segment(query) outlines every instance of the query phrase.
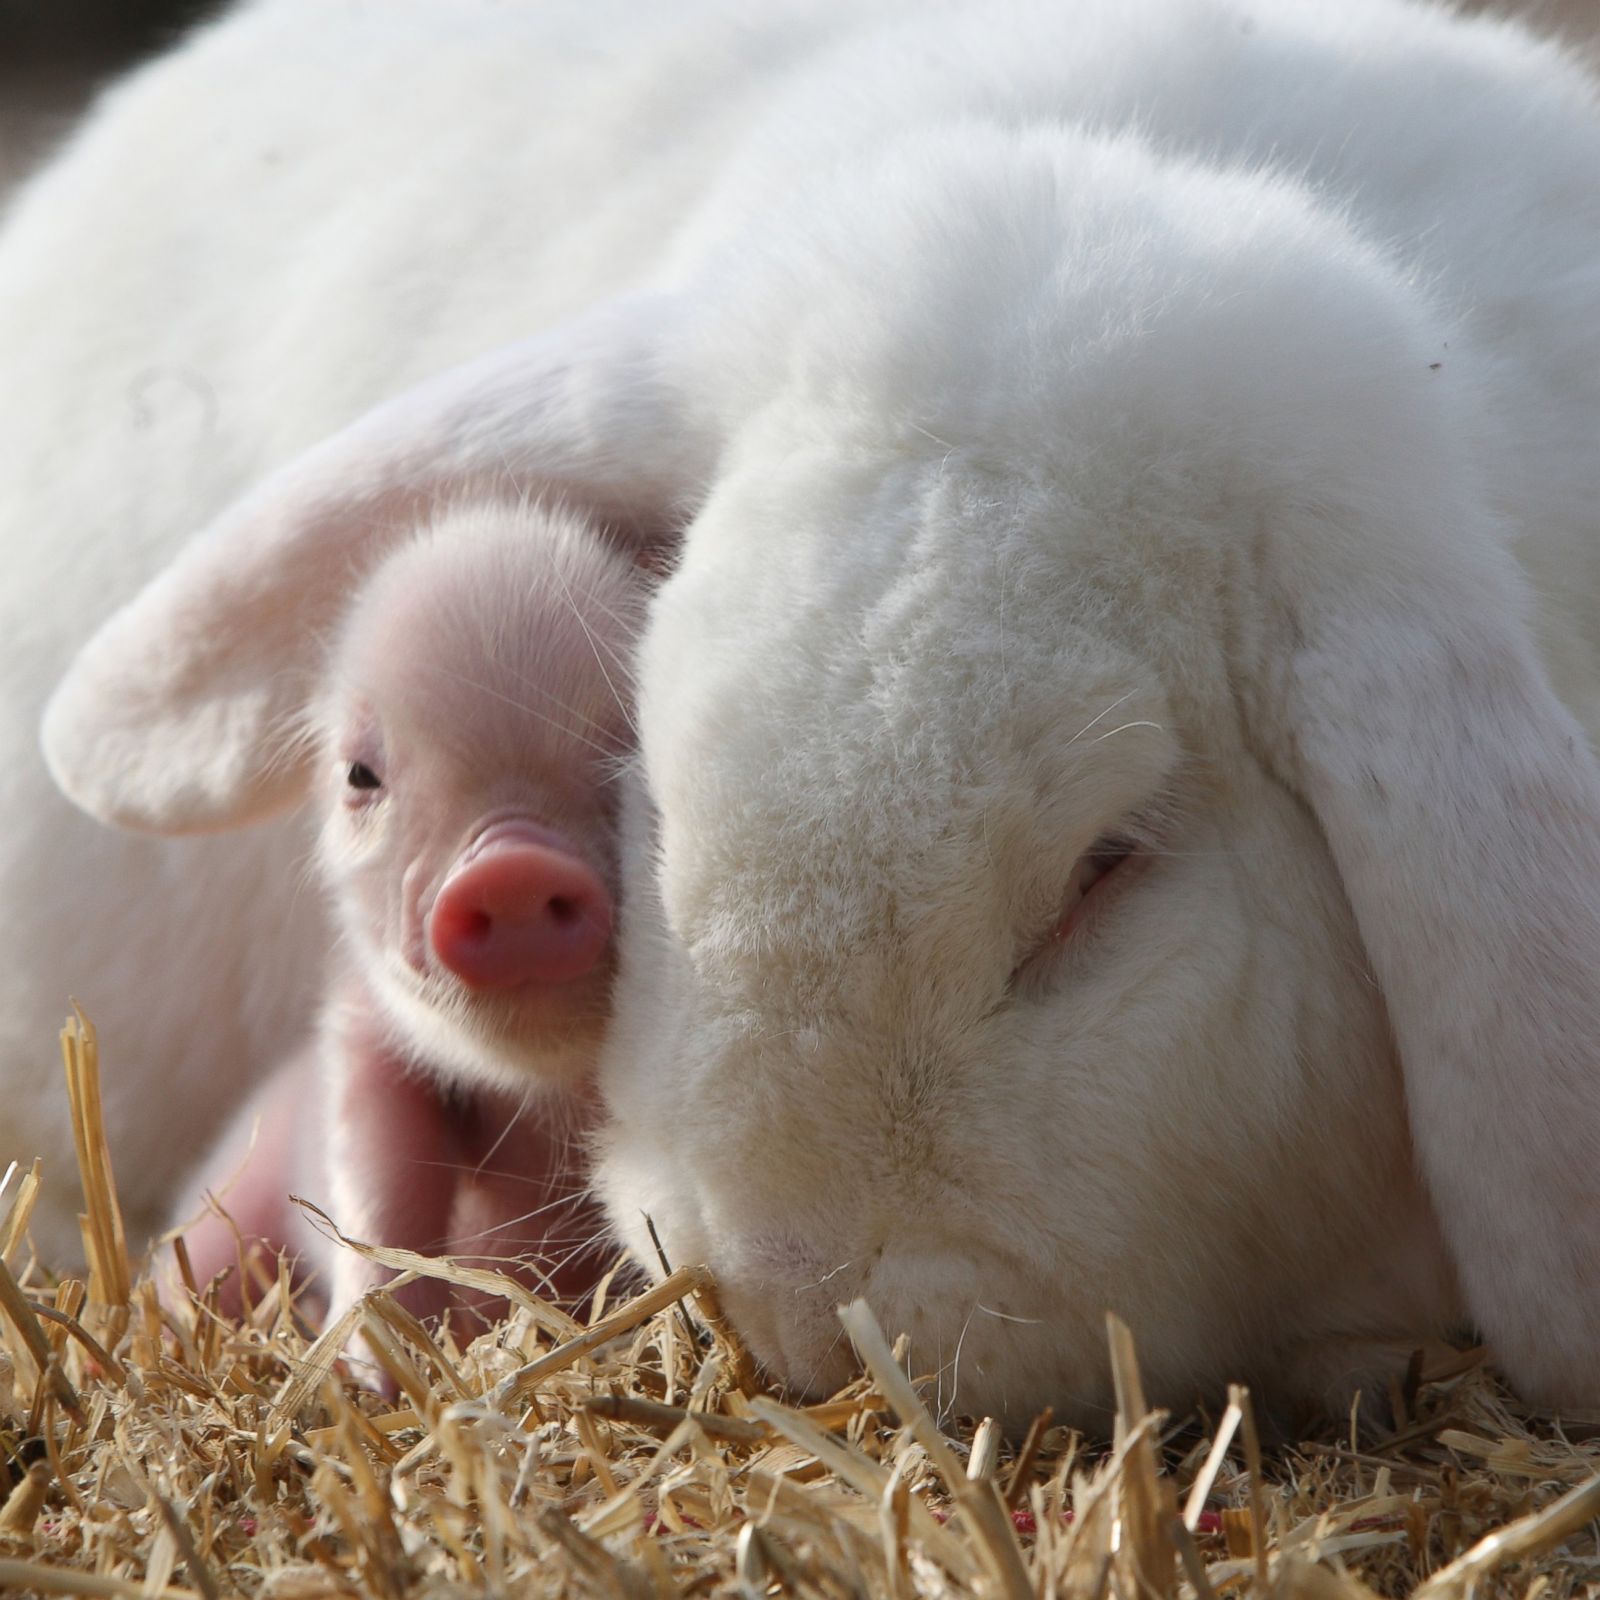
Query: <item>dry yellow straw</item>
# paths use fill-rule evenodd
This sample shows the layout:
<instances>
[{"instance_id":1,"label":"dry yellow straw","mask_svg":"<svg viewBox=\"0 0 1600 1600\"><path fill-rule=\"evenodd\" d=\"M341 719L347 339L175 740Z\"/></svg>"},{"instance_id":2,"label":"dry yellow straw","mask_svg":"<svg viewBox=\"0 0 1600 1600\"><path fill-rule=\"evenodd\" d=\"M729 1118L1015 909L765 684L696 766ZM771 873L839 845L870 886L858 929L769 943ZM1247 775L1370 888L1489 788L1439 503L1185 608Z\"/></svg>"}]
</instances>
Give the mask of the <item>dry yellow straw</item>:
<instances>
[{"instance_id":1,"label":"dry yellow straw","mask_svg":"<svg viewBox=\"0 0 1600 1600\"><path fill-rule=\"evenodd\" d=\"M915 1600L1449 1600L1570 1593L1596 1552L1590 1521L1600 1510L1600 1434L1521 1408L1479 1357L1434 1350L1413 1365L1396 1431L1264 1451L1242 1390L1207 1434L1150 1408L1128 1328L1107 1326L1116 1413L1084 1438L1038 1417L1016 1453L994 1423L934 1417L895 1347L862 1304L843 1314L866 1371L820 1405L798 1406L775 1395L722 1317L709 1273L689 1266L614 1310L597 1294L590 1325L493 1271L401 1252L373 1252L386 1266L513 1298L513 1315L469 1343L454 1325L421 1327L381 1290L316 1339L281 1273L240 1324L204 1301L172 1308L131 1271L106 1147L93 1030L75 1015L62 1036L83 1182L88 1281L51 1275L29 1257L26 1234L40 1175L12 1171L0 1205L0 1593L178 1600L371 1594L411 1600L443 1595L832 1597ZM338 1354L359 1333L404 1398L398 1405L339 1376Z\"/></svg>"},{"instance_id":2,"label":"dry yellow straw","mask_svg":"<svg viewBox=\"0 0 1600 1600\"><path fill-rule=\"evenodd\" d=\"M81 1220L90 1269L89 1290L91 1301L113 1307L127 1307L130 1298L132 1279L123 1222L105 1130L100 1088L99 1054L96 1031L76 1006L60 1033L80 1176L86 1210Z\"/></svg>"}]
</instances>

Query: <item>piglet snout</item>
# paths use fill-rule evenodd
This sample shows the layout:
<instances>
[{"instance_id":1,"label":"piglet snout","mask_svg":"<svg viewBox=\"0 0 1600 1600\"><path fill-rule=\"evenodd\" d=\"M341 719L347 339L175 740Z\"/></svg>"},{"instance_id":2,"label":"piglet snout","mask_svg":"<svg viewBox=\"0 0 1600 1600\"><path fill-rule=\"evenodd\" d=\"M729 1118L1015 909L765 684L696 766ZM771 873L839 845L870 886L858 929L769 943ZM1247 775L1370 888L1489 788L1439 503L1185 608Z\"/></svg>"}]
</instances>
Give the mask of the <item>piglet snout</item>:
<instances>
[{"instance_id":1,"label":"piglet snout","mask_svg":"<svg viewBox=\"0 0 1600 1600\"><path fill-rule=\"evenodd\" d=\"M472 989L505 989L531 984L554 985L580 979L598 965L609 943L612 923L611 898L597 874L558 839L532 826L504 824L485 834L441 886L428 920L428 939L437 962Z\"/></svg>"}]
</instances>

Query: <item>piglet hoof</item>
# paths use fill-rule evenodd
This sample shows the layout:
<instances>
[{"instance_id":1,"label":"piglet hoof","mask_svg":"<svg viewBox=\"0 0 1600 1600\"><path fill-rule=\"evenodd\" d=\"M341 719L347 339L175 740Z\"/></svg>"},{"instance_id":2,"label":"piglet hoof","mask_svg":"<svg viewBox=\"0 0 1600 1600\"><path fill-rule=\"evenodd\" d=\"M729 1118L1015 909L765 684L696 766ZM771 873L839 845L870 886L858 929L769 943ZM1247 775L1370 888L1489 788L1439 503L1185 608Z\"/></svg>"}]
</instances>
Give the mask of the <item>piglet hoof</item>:
<instances>
[{"instance_id":1,"label":"piglet hoof","mask_svg":"<svg viewBox=\"0 0 1600 1600\"><path fill-rule=\"evenodd\" d=\"M358 1389L377 1396L391 1405L398 1401L400 1393L399 1385L379 1360L364 1335L356 1333L347 1343L337 1369L344 1379Z\"/></svg>"}]
</instances>

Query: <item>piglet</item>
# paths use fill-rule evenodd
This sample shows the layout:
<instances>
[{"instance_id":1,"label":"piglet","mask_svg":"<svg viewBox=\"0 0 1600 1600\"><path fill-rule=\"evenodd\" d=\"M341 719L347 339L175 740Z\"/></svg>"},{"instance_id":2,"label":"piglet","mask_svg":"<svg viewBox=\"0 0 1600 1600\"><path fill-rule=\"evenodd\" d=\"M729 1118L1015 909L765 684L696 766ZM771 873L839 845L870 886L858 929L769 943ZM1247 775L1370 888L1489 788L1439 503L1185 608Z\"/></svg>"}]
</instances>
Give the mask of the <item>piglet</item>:
<instances>
[{"instance_id":1,"label":"piglet","mask_svg":"<svg viewBox=\"0 0 1600 1600\"><path fill-rule=\"evenodd\" d=\"M636 567L576 515L479 504L450 511L377 566L343 619L304 730L315 749L313 795L322 819L315 862L339 927L316 1039L270 1080L203 1166L196 1188L220 1199L185 1235L192 1268L202 1283L238 1260L241 1239L325 1268L321 1291L335 1314L387 1275L352 1251L330 1250L288 1198L292 1191L317 1201L351 1238L424 1252L531 1258L522 1270L567 1298L585 1287L599 1224L586 1199L576 1145L587 1116L586 1076L607 1022L617 870L611 777L630 739L630 659L644 587ZM425 1317L446 1309L450 1289L427 1279L399 1291L410 1311Z\"/></svg>"}]
</instances>

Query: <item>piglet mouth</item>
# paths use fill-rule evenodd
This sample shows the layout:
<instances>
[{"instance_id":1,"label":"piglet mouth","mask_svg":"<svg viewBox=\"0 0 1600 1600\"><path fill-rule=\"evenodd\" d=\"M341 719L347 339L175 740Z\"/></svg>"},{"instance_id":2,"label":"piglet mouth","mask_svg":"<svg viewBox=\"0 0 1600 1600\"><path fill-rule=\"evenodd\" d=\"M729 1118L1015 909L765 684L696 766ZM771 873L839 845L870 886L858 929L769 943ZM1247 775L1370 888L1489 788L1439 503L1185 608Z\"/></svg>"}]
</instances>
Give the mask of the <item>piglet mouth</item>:
<instances>
[{"instance_id":1,"label":"piglet mouth","mask_svg":"<svg viewBox=\"0 0 1600 1600\"><path fill-rule=\"evenodd\" d=\"M524 819L506 819L486 827L462 853L439 888L425 921L426 954L432 967L450 975L470 991L483 993L552 988L582 980L604 964L610 945L614 916L610 893L596 872L569 842L556 833Z\"/></svg>"}]
</instances>

